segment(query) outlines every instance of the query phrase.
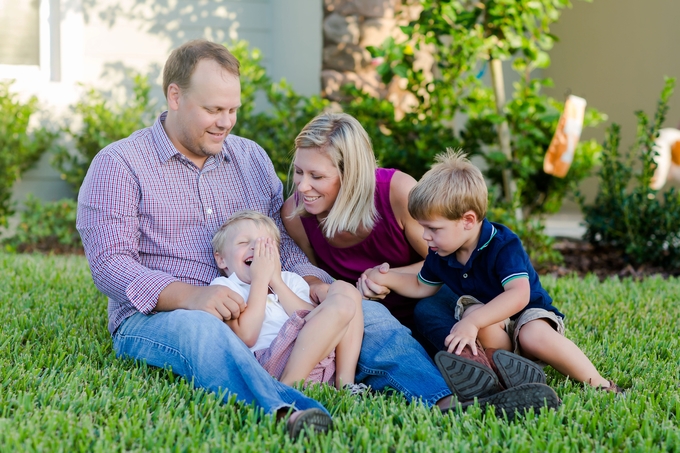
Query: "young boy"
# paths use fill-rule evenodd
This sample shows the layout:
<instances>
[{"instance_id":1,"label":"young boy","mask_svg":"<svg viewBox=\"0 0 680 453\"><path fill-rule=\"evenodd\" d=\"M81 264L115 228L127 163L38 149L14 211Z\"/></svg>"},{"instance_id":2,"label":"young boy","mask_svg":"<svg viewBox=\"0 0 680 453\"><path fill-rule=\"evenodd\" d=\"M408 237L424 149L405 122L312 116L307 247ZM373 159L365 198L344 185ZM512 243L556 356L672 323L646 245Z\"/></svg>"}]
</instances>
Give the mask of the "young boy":
<instances>
[{"instance_id":1,"label":"young boy","mask_svg":"<svg viewBox=\"0 0 680 453\"><path fill-rule=\"evenodd\" d=\"M363 336L363 317L360 294L352 285L339 281L333 283L324 302L315 308L309 300L309 287L302 277L290 272L282 272L279 253L280 233L274 222L268 217L256 211L241 211L236 213L215 233L212 242L216 263L226 276L216 278L211 284L228 286L241 295L246 303L246 308L237 319L225 321L254 353L258 360L268 372L284 384L291 385L300 381L313 382L333 382L337 388L347 387L352 393L361 393L368 388L362 384L353 384Z\"/></svg>"},{"instance_id":2,"label":"young boy","mask_svg":"<svg viewBox=\"0 0 680 453\"><path fill-rule=\"evenodd\" d=\"M506 227L486 220L488 194L484 179L479 169L472 165L462 152L449 151L436 157L436 163L409 193L408 211L424 228L423 238L427 241L430 251L418 276L389 271L384 273L377 269L367 271L366 276L372 281L411 298L425 298L435 294L444 283L456 294L468 295L460 298L455 309L455 322L443 342L449 353L453 352L459 356L467 345L477 355L477 339L483 347L512 351L533 360L547 363L563 374L594 387L619 393L621 389L613 382L602 377L588 358L576 345L564 336L563 316L552 304L552 299L543 288L518 237ZM430 317L442 316L446 313L429 312ZM441 368L441 351L436 359Z\"/></svg>"}]
</instances>

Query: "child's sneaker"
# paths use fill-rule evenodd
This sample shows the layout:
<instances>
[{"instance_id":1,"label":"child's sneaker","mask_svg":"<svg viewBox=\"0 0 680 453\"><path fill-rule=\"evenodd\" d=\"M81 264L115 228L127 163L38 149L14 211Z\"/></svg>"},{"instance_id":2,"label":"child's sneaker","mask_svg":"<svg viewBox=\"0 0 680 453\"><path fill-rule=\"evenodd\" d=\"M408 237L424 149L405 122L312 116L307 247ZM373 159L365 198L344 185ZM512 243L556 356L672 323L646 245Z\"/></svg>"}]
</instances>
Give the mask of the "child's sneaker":
<instances>
[{"instance_id":1,"label":"child's sneaker","mask_svg":"<svg viewBox=\"0 0 680 453\"><path fill-rule=\"evenodd\" d=\"M343 385L342 389L349 392L350 396L354 396L358 397L370 392L370 386L362 383L352 383Z\"/></svg>"},{"instance_id":2,"label":"child's sneaker","mask_svg":"<svg viewBox=\"0 0 680 453\"><path fill-rule=\"evenodd\" d=\"M614 381L608 379L609 385L608 387L601 387L603 386L598 387L598 390L606 392L609 392L617 394L624 394L624 389L623 389L617 385Z\"/></svg>"}]
</instances>

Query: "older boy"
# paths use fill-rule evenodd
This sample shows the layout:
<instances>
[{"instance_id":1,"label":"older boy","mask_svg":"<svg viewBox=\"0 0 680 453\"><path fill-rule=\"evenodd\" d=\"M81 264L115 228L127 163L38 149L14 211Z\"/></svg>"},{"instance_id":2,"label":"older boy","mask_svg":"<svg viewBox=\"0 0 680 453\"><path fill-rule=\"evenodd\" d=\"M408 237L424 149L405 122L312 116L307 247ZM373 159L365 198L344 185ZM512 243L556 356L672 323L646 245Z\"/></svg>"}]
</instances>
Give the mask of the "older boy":
<instances>
[{"instance_id":1,"label":"older boy","mask_svg":"<svg viewBox=\"0 0 680 453\"><path fill-rule=\"evenodd\" d=\"M563 315L552 305L552 299L543 288L518 237L508 227L485 220L488 195L485 181L479 169L472 165L462 152L449 151L437 157L437 163L423 177L409 194L408 212L425 228L423 236L431 249L418 276L370 270L366 277L407 297L422 298L434 295L444 283L455 293L469 295L460 298L455 309L456 320L442 343L448 352L460 355L468 345L477 356L477 339L483 347L514 351L530 359L545 362L563 374L597 388L619 392L620 388L611 381L603 378L583 352L564 335ZM419 305L416 310L417 319L426 316L430 318L445 317L452 307L423 307ZM475 364L440 352L436 358L441 370L443 364L451 365L460 360L474 368Z\"/></svg>"}]
</instances>

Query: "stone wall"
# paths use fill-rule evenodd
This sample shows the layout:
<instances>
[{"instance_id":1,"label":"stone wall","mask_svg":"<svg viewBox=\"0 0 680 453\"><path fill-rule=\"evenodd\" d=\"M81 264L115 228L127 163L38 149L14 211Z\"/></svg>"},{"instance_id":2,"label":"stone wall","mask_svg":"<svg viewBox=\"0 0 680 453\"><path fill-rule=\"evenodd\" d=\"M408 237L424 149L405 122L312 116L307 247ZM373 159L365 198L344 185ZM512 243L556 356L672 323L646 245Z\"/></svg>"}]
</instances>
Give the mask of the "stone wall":
<instances>
[{"instance_id":1,"label":"stone wall","mask_svg":"<svg viewBox=\"0 0 680 453\"><path fill-rule=\"evenodd\" d=\"M398 111L404 111L416 100L403 90L403 82L395 79L387 86L383 84L375 68L381 61L374 61L367 49L368 46L380 46L390 35L396 40L407 39L398 26L407 24L420 13L419 6L410 0L324 0L324 12L323 31L324 41L321 78L322 94L332 100L338 100L340 96L339 91L342 86L351 84L373 96L388 99L394 103Z\"/></svg>"}]
</instances>

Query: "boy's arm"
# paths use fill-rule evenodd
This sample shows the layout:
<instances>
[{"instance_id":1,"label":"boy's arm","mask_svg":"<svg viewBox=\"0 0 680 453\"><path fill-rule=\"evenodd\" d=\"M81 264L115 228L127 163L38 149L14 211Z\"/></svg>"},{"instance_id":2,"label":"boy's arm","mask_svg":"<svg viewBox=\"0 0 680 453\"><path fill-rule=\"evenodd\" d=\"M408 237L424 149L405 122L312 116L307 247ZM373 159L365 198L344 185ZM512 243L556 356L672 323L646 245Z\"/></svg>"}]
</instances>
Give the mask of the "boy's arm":
<instances>
[{"instance_id":1,"label":"boy's arm","mask_svg":"<svg viewBox=\"0 0 680 453\"><path fill-rule=\"evenodd\" d=\"M519 312L529 303L530 295L530 286L528 278L517 278L505 284L503 292L481 307L459 321L452 327L450 335L444 340L449 352L461 353L467 344L476 352L475 342L479 330L502 321Z\"/></svg>"},{"instance_id":2,"label":"boy's arm","mask_svg":"<svg viewBox=\"0 0 680 453\"><path fill-rule=\"evenodd\" d=\"M250 348L256 343L264 321L266 308L267 298L269 291L269 284L277 270L280 275L280 262L278 252L273 245L273 241L269 238L257 238L255 245L253 259L250 266L251 280L250 292L248 297L246 310L236 320L226 322L237 335Z\"/></svg>"},{"instance_id":3,"label":"boy's arm","mask_svg":"<svg viewBox=\"0 0 680 453\"><path fill-rule=\"evenodd\" d=\"M369 279L379 285L384 286L394 291L403 296L418 299L428 297L434 295L440 289L441 285L431 285L424 282L419 278L417 274L392 270L384 273L378 269L374 268L366 271L364 274Z\"/></svg>"},{"instance_id":4,"label":"boy's arm","mask_svg":"<svg viewBox=\"0 0 680 453\"><path fill-rule=\"evenodd\" d=\"M279 301L286 312L290 317L296 310L312 310L314 306L300 297L283 281L280 270L278 276L273 278L271 284L272 289L278 297ZM309 288L306 284L307 292L309 292Z\"/></svg>"},{"instance_id":5,"label":"boy's arm","mask_svg":"<svg viewBox=\"0 0 680 453\"><path fill-rule=\"evenodd\" d=\"M251 286L246 308L238 318L226 321L227 324L234 332L248 347L252 347L257 341L264 321L265 313L266 301L269 289L267 283L257 282L254 281Z\"/></svg>"}]
</instances>

